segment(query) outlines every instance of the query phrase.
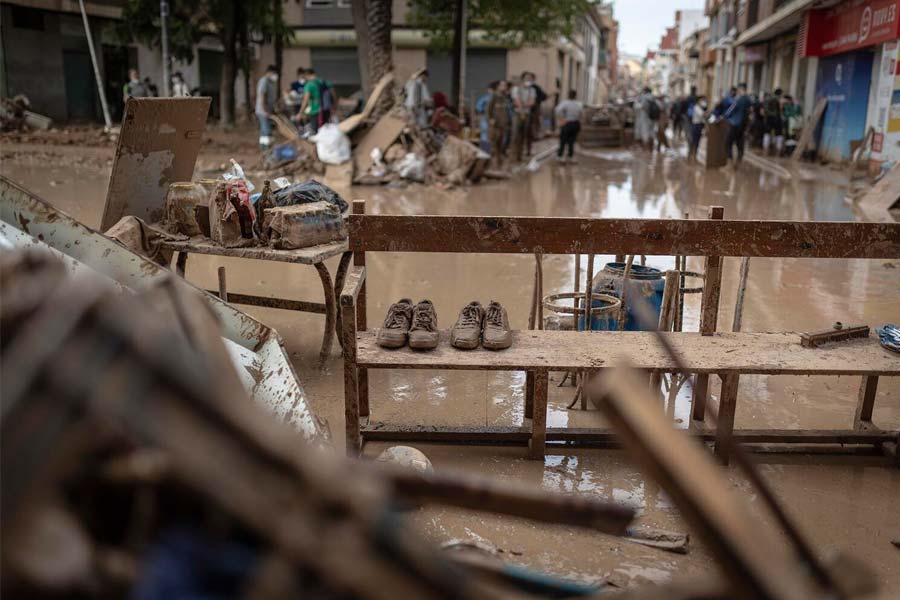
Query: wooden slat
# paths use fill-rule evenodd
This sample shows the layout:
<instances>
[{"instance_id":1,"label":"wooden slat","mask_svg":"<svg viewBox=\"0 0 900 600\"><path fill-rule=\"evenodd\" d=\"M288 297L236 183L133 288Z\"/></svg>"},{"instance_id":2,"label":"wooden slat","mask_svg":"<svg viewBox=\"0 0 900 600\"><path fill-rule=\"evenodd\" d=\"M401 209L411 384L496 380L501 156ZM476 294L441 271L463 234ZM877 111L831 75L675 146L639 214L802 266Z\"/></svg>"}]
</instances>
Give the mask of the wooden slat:
<instances>
[{"instance_id":1,"label":"wooden slat","mask_svg":"<svg viewBox=\"0 0 900 600\"><path fill-rule=\"evenodd\" d=\"M360 430L365 441L414 441L453 444L527 444L531 437L531 432L527 427L505 426L485 426L469 427L430 425L405 425L380 422L371 422ZM741 444L868 445L896 442L900 432L881 430L803 430L781 429L734 429L732 438ZM559 428L547 427L546 442L563 442L578 445L617 445L619 439L613 430L602 428ZM698 428L685 431L694 437L708 442L715 441L716 431L712 429Z\"/></svg>"},{"instance_id":2,"label":"wooden slat","mask_svg":"<svg viewBox=\"0 0 900 600\"><path fill-rule=\"evenodd\" d=\"M545 369L556 370L599 369L615 366L620 359L626 358L637 368L673 371L676 365L650 332L623 332L595 331L591 335L569 331L514 331L512 348L501 351L479 349L463 351L450 347L448 331L443 331L439 347L430 351L415 351L408 348L389 350L377 347L375 330L358 333L358 365L371 368L457 369L470 370L514 370ZM693 332L664 333L682 357L691 372L706 373L854 375L900 376L900 359L882 349L876 338L857 339L814 349L801 348L798 333L781 333L719 332L707 337Z\"/></svg>"},{"instance_id":3,"label":"wooden slat","mask_svg":"<svg viewBox=\"0 0 900 600\"><path fill-rule=\"evenodd\" d=\"M524 217L369 215L351 214L349 218L350 249L356 251L486 253L571 254L580 253L708 256L874 258L900 258L900 223L821 222L653 219L603 219Z\"/></svg>"}]
</instances>

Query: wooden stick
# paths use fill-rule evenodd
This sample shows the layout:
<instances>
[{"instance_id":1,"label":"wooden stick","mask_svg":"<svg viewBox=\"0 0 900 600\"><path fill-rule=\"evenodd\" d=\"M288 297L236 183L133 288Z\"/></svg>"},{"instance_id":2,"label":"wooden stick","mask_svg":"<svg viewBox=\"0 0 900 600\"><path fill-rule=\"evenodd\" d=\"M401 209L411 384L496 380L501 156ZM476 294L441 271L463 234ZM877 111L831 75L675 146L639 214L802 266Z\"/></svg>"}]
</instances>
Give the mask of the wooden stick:
<instances>
[{"instance_id":1,"label":"wooden stick","mask_svg":"<svg viewBox=\"0 0 900 600\"><path fill-rule=\"evenodd\" d=\"M700 326L700 335L711 335L716 331L722 272L722 256L707 256L705 260L705 277L702 296ZM708 392L709 376L704 374L697 374L696 383L693 389L692 402L692 419L695 421L704 422ZM709 219L724 219L724 207L712 205L709 209Z\"/></svg>"},{"instance_id":2,"label":"wooden stick","mask_svg":"<svg viewBox=\"0 0 900 600\"><path fill-rule=\"evenodd\" d=\"M634 517L634 509L623 505L598 501L585 496L566 495L546 492L538 488L511 485L492 479L467 477L437 473L422 474L403 469L385 469L385 476L395 496L405 503L416 504L428 503L470 509L526 518L538 521L586 527L613 535L623 535L632 530L626 529Z\"/></svg>"},{"instance_id":3,"label":"wooden stick","mask_svg":"<svg viewBox=\"0 0 900 600\"><path fill-rule=\"evenodd\" d=\"M672 270L665 272L665 284L658 326L658 331L668 331L672 328L679 284L679 272ZM650 378L650 390L655 395L659 394L660 381L662 374L660 370L654 370Z\"/></svg>"},{"instance_id":4,"label":"wooden stick","mask_svg":"<svg viewBox=\"0 0 900 600\"><path fill-rule=\"evenodd\" d=\"M629 280L631 269L635 256L636 255L629 255L626 264L623 276L622 289L620 300L621 302L618 313L617 330L623 331L626 318L626 290L629 284Z\"/></svg>"},{"instance_id":5,"label":"wooden stick","mask_svg":"<svg viewBox=\"0 0 900 600\"><path fill-rule=\"evenodd\" d=\"M544 330L543 319L543 270L542 266L543 262L541 252L535 253L537 280L537 330Z\"/></svg>"},{"instance_id":6,"label":"wooden stick","mask_svg":"<svg viewBox=\"0 0 900 600\"><path fill-rule=\"evenodd\" d=\"M221 300L227 303L228 301L228 297L226 281L226 272L224 266L218 266L218 275L219 297Z\"/></svg>"},{"instance_id":7,"label":"wooden stick","mask_svg":"<svg viewBox=\"0 0 900 600\"><path fill-rule=\"evenodd\" d=\"M535 268L533 278L532 299L529 313L528 328L530 330L534 330L535 326L537 310L537 304L541 301L538 297L538 276L537 267L535 264Z\"/></svg>"},{"instance_id":8,"label":"wooden stick","mask_svg":"<svg viewBox=\"0 0 900 600\"><path fill-rule=\"evenodd\" d=\"M580 253L575 253L575 260L574 285L574 292L577 294L580 290L581 265L580 264ZM578 314L579 300L576 296L573 300L573 307L576 309L573 315L573 331L578 331Z\"/></svg>"},{"instance_id":9,"label":"wooden stick","mask_svg":"<svg viewBox=\"0 0 900 600\"><path fill-rule=\"evenodd\" d=\"M732 326L732 331L737 332L741 331L743 307L747 284L749 269L750 257L742 257L741 261L739 281Z\"/></svg>"}]
</instances>

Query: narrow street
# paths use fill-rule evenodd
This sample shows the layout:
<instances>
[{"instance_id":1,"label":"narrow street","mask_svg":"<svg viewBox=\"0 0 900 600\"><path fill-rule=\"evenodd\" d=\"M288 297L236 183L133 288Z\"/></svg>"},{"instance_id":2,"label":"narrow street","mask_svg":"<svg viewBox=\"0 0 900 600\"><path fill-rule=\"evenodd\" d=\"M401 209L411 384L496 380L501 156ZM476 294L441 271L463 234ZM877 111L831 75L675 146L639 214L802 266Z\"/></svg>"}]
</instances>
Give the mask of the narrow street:
<instances>
[{"instance_id":1,"label":"narrow street","mask_svg":"<svg viewBox=\"0 0 900 600\"><path fill-rule=\"evenodd\" d=\"M581 152L575 165L544 164L537 172L520 171L510 180L442 191L417 185L405 187L353 187L347 198L367 200L367 213L392 214L704 218L710 205L723 205L726 218L837 221L855 221L842 187L825 183L787 181L745 163L739 174L687 164L683 146L662 156L636 150ZM897 554L889 542L900 535L900 477L879 458L820 456L756 455L760 470L822 555L838 547L866 563L877 575L885 599L900 587ZM695 544L688 555L674 555L578 529L447 509L421 509L412 518L425 535L439 543L452 538L483 539L500 549L505 560L581 581L626 584L716 572L706 550ZM752 259L742 329L755 332L816 330L841 322L888 323L900 319L900 264L880 260ZM368 326L379 327L389 304L402 297L433 300L441 329L452 325L460 308L472 299L500 301L508 308L513 329L526 328L534 262L531 256L412 254L368 255ZM463 470L502 480L624 502L638 509L641 523L676 531L685 527L665 494L639 474L623 452L550 447L544 464L525 460L520 448L419 445L439 470ZM520 424L523 416L524 373L397 371L370 372L372 418L399 423L472 426ZM741 378L737 427L787 427L824 429L846 427L856 401L858 378L748 376ZM343 448L343 366L336 343L324 373L315 368L322 317L268 309L243 307L281 333L314 411L329 421L335 448ZM91 164L64 162L50 148L46 159L34 161L15 154L3 161L1 172L88 224L97 227L109 173L102 155ZM311 268L198 256L188 266L187 279L201 287L215 288L216 266L226 265L230 291L319 300L322 291ZM602 423L595 411L565 410L575 388L558 386L561 374L552 374L548 425L596 426ZM888 377L879 384L874 421L887 429L900 427L900 381ZM544 267L544 294L572 291L573 256L546 256ZM726 258L718 328L731 329L739 259ZM687 427L690 393L685 388L667 412L678 427ZM684 330L697 330L699 296L689 297ZM737 490L749 487L733 465L727 472ZM647 265L672 269L671 257L648 257ZM386 445L369 442L364 452L375 457ZM699 258L688 262L690 270L703 270ZM201 155L201 166L219 159ZM598 257L599 266L613 257Z\"/></svg>"}]
</instances>

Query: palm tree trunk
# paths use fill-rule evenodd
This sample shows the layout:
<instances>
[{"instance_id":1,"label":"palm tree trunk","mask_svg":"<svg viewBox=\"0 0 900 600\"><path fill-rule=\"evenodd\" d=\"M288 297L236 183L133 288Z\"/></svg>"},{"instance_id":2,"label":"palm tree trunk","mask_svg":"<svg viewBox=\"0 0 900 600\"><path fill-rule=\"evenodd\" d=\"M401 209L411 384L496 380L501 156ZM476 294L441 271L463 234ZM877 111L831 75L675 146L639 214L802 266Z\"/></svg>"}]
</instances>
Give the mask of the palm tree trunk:
<instances>
[{"instance_id":1,"label":"palm tree trunk","mask_svg":"<svg viewBox=\"0 0 900 600\"><path fill-rule=\"evenodd\" d=\"M235 122L235 103L234 90L237 72L237 54L236 50L237 36L237 29L239 2L234 2L232 10L226 10L221 37L223 48L223 58L220 87L220 124L224 127L232 127Z\"/></svg>"},{"instance_id":2,"label":"palm tree trunk","mask_svg":"<svg viewBox=\"0 0 900 600\"><path fill-rule=\"evenodd\" d=\"M392 13L392 0L367 0L368 9L367 20L369 35L369 82L376 82L387 73L393 70L391 39ZM389 85L372 115L376 118L389 110L392 106L394 101L392 89Z\"/></svg>"},{"instance_id":3,"label":"palm tree trunk","mask_svg":"<svg viewBox=\"0 0 900 600\"><path fill-rule=\"evenodd\" d=\"M357 40L357 51L360 65L361 85L364 95L367 96L371 93L371 80L369 70L369 65L370 39L367 17L368 13L368 0L357 0L351 3L352 7L352 18Z\"/></svg>"}]
</instances>

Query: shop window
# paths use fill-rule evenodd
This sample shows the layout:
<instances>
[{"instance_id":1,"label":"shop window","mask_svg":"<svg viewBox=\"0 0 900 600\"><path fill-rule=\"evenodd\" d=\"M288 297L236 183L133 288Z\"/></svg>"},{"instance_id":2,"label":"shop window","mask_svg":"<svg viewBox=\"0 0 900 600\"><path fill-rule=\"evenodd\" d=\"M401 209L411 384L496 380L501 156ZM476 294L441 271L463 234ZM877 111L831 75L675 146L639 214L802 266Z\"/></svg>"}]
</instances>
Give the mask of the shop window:
<instances>
[{"instance_id":1,"label":"shop window","mask_svg":"<svg viewBox=\"0 0 900 600\"><path fill-rule=\"evenodd\" d=\"M13 5L12 8L12 24L14 28L44 31L44 15L43 11L33 8Z\"/></svg>"}]
</instances>

